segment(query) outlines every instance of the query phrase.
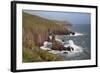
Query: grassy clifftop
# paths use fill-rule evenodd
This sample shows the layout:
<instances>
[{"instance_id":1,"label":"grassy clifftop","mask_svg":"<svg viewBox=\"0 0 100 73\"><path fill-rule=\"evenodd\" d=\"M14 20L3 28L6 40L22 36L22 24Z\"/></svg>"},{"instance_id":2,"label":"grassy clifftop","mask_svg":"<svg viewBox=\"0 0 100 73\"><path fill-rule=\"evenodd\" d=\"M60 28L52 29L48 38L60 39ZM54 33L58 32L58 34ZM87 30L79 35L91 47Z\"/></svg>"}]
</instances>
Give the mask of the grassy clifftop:
<instances>
[{"instance_id":1,"label":"grassy clifftop","mask_svg":"<svg viewBox=\"0 0 100 73\"><path fill-rule=\"evenodd\" d=\"M56 55L49 53L46 51L40 49L39 46L43 45L43 42L47 40L48 40L48 39L50 32L53 33L61 33L66 32L67 29L66 29L61 25L56 24L54 21L46 19L43 18L35 15L31 15L23 12L22 14L23 26L22 24L23 29L22 27L23 31L22 29L23 34L22 39L23 37L23 62L31 62L50 61L62 60L64 59Z\"/></svg>"}]
</instances>

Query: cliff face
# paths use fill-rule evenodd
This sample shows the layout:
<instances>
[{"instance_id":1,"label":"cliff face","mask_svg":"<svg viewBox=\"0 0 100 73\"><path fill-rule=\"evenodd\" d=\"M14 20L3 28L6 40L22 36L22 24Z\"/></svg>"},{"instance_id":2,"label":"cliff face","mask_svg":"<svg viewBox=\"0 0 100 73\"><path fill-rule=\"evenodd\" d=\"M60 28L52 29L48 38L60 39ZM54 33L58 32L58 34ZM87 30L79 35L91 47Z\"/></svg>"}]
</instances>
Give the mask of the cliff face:
<instances>
[{"instance_id":1,"label":"cliff face","mask_svg":"<svg viewBox=\"0 0 100 73\"><path fill-rule=\"evenodd\" d=\"M22 39L23 43L23 62L33 62L48 61L59 61L64 60L63 58L57 55L50 53L47 51L45 51L39 48L39 46L43 45L43 42L49 40L48 38L50 34L54 33L55 34L67 34L70 32L66 29L68 28L65 28L61 25L58 24L51 20L45 19L41 17L33 15L28 14L23 12L22 15L22 37L23 41Z\"/></svg>"},{"instance_id":2,"label":"cliff face","mask_svg":"<svg viewBox=\"0 0 100 73\"><path fill-rule=\"evenodd\" d=\"M23 19L23 45L26 46L25 44L27 43L28 46L31 46L34 41L34 43L35 45L40 46L42 45L44 41L48 40L48 37L50 33L61 34L67 34L68 33L67 30L68 29L66 29L61 25L57 24L54 22L50 20L45 19L38 16L28 14L23 12L23 17L22 15Z\"/></svg>"}]
</instances>

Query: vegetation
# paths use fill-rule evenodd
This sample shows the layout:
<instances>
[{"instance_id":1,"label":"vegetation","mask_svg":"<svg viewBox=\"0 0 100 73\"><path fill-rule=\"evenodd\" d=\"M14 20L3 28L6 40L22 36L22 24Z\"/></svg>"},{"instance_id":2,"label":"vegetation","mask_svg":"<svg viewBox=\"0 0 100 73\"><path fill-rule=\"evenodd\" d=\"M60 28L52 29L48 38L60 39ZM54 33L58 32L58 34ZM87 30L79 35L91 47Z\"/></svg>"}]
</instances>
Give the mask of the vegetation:
<instances>
[{"instance_id":1,"label":"vegetation","mask_svg":"<svg viewBox=\"0 0 100 73\"><path fill-rule=\"evenodd\" d=\"M34 46L33 45L33 49L25 48L23 50L23 62L27 63L28 62L38 62L51 61L59 61L63 60L63 58L56 55L48 52L39 48L40 47Z\"/></svg>"}]
</instances>

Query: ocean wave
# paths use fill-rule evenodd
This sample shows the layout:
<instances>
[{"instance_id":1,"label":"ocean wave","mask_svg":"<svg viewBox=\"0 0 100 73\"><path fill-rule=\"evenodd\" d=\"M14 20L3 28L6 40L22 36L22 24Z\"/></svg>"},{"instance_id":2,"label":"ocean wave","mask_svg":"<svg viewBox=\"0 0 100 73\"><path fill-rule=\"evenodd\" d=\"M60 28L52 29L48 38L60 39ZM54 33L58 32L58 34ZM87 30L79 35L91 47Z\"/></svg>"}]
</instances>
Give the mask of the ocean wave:
<instances>
[{"instance_id":1,"label":"ocean wave","mask_svg":"<svg viewBox=\"0 0 100 73\"><path fill-rule=\"evenodd\" d=\"M83 48L75 44L73 40L69 40L69 41L64 42L66 43L67 42L67 44L62 45L67 48L69 46L75 49L70 51L66 50L61 51L57 50L53 50L51 49L52 45L52 43L45 41L43 46L40 47L41 49L46 50L50 53L57 54L63 54L76 55L74 54L84 51L81 49Z\"/></svg>"},{"instance_id":2,"label":"ocean wave","mask_svg":"<svg viewBox=\"0 0 100 73\"><path fill-rule=\"evenodd\" d=\"M72 36L80 36L84 35L84 34L77 32L75 32L75 35L69 35Z\"/></svg>"}]
</instances>

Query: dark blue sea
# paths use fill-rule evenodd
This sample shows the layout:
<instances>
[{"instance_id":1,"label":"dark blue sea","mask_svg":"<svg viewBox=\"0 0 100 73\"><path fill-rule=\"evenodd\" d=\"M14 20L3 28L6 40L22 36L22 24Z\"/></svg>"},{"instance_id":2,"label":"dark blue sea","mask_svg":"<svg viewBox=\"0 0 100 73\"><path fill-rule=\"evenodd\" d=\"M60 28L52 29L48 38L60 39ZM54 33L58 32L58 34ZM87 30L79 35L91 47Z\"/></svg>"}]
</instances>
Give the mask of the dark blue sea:
<instances>
[{"instance_id":1,"label":"dark blue sea","mask_svg":"<svg viewBox=\"0 0 100 73\"><path fill-rule=\"evenodd\" d=\"M71 40L75 43L74 44L81 47L80 49L84 50L82 51L84 52L80 52L73 54L65 54L61 55L66 59L64 60L84 60L91 59L91 39L90 41L91 37L90 34L91 36L90 28L90 24L80 24L82 25L78 25L72 26L71 30L72 30L76 33L78 33L78 35L74 36L65 36L65 35L59 38L65 41Z\"/></svg>"}]
</instances>

